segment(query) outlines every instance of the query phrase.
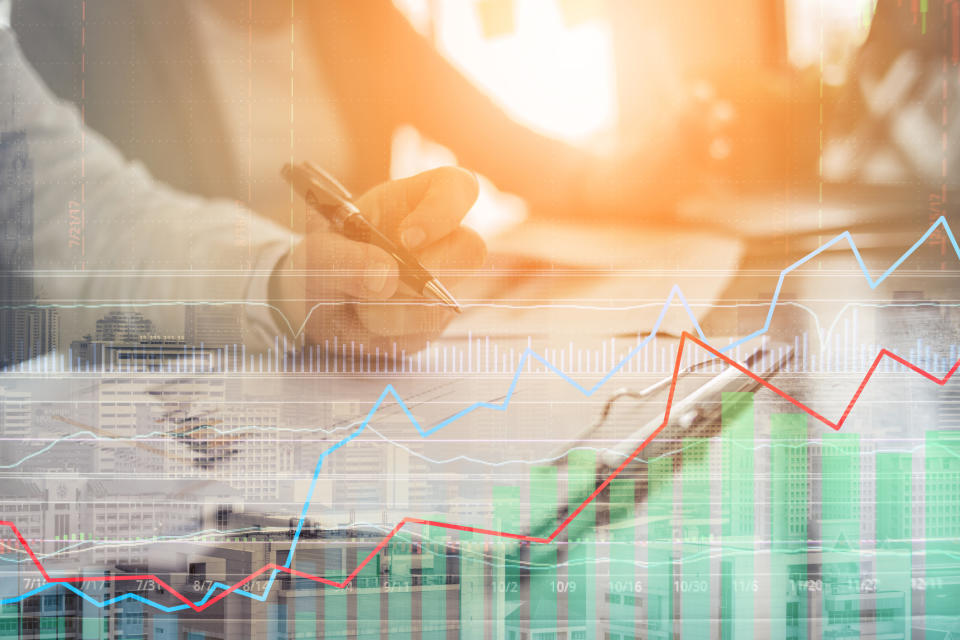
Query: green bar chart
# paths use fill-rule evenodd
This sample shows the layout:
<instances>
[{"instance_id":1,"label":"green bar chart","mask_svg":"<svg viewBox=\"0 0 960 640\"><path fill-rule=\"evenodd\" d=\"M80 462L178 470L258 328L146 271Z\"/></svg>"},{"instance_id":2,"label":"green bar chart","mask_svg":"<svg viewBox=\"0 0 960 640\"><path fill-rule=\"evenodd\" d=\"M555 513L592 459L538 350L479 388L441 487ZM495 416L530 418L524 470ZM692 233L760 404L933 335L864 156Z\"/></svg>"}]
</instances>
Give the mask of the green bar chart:
<instances>
[{"instance_id":1,"label":"green bar chart","mask_svg":"<svg viewBox=\"0 0 960 640\"><path fill-rule=\"evenodd\" d=\"M960 430L931 429L906 444L857 432L821 429L800 412L762 411L754 393L724 393L718 430L711 436L677 437L651 457L636 462L609 478L599 450L585 447L571 451L560 464L529 465L510 482L490 485L483 530L444 527L445 514L432 514L430 524L404 527L379 549L376 534L356 532L339 540L310 540L293 566L304 575L277 575L279 597L265 603L265 637L442 640L491 637L509 640L625 640L635 638L908 638L918 626L951 629L960 596ZM88 586L51 591L30 610L6 603L0 611L0 637L19 637L27 629L41 637L184 637L204 632L187 617L147 610L139 600L125 596L103 609L79 597L75 617L61 615L73 593L94 589ZM7 541L0 591L10 597L31 580L11 542ZM317 583L308 573L346 583L344 588ZM366 562L351 581L346 579L365 558ZM504 538L490 531L519 535Z\"/></svg>"}]
</instances>

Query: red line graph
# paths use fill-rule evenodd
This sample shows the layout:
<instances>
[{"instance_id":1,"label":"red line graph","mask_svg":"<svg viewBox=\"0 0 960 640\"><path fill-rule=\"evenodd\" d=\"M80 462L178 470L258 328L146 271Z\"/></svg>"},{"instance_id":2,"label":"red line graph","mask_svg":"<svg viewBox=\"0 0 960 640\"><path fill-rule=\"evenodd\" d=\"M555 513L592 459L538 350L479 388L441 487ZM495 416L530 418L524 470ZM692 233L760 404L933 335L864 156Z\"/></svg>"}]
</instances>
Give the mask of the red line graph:
<instances>
[{"instance_id":1,"label":"red line graph","mask_svg":"<svg viewBox=\"0 0 960 640\"><path fill-rule=\"evenodd\" d=\"M267 564L200 605L196 604L155 575L117 576L97 576L54 578L49 575L15 524L9 521L0 521L0 526L9 527L42 576L50 583L74 583L143 580L153 580L195 611L202 611L264 573L275 570L340 589L345 588L406 524L416 524L548 545L619 475L668 424L684 349L688 342L693 343L741 372L811 416L834 430L839 430L846 421L865 388L884 358L889 358L930 381L942 386L948 382L960 367L960 359L940 378L886 349L880 350L836 423L830 420L762 377L689 333L684 332L680 340L666 403L664 420L601 484L546 537L540 537L409 517L403 518L358 565L352 572L340 582L273 563Z\"/></svg>"}]
</instances>

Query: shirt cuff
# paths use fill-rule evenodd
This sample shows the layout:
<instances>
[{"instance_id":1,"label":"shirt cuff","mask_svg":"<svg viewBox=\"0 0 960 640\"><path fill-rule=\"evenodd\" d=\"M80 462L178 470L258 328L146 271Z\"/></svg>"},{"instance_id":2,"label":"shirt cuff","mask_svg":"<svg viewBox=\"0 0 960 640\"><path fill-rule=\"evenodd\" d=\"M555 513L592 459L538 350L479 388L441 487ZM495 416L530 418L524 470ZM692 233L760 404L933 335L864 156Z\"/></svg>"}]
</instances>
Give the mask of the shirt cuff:
<instances>
[{"instance_id":1,"label":"shirt cuff","mask_svg":"<svg viewBox=\"0 0 960 640\"><path fill-rule=\"evenodd\" d=\"M253 248L256 258L250 269L245 299L247 302L245 343L248 349L265 352L268 348L275 350L283 348L285 338L288 345L294 345L300 338L300 327L292 326L276 307L270 297L270 286L271 278L280 263L290 251L292 247L302 239L301 234L285 230L267 220L255 217L251 222L251 237L258 238L258 243Z\"/></svg>"}]
</instances>

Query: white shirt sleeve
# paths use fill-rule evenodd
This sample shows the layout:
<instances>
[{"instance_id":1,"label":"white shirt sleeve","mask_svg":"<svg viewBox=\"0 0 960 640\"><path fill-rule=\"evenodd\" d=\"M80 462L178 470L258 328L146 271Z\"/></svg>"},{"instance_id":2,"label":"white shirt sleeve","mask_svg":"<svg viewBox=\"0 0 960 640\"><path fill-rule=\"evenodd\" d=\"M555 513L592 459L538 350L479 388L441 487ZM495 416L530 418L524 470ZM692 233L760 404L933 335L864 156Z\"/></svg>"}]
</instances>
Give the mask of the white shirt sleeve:
<instances>
[{"instance_id":1,"label":"white shirt sleeve","mask_svg":"<svg viewBox=\"0 0 960 640\"><path fill-rule=\"evenodd\" d=\"M168 316L183 319L182 302L211 301L234 303L245 307L246 347L258 350L272 346L274 336L287 334L268 306L268 280L274 268L299 237L233 202L206 200L178 192L155 181L140 165L126 161L109 142L83 125L76 109L56 100L22 56L13 31L0 27L0 133L25 135L33 180L33 225L35 288L40 301L69 300L101 303L132 303L169 307Z\"/></svg>"}]
</instances>

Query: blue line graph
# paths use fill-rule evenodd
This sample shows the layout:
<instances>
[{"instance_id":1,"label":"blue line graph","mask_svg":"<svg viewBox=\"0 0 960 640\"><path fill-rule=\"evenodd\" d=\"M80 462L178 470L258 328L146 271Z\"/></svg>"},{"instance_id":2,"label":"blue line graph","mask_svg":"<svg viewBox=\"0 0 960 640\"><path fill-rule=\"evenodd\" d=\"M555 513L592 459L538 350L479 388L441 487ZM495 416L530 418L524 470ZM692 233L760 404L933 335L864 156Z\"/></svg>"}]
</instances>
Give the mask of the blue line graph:
<instances>
[{"instance_id":1,"label":"blue line graph","mask_svg":"<svg viewBox=\"0 0 960 640\"><path fill-rule=\"evenodd\" d=\"M956 256L960 259L960 247L945 216L940 216L922 235L918 240L897 259L876 279L872 277L850 232L844 231L802 258L781 271L763 325L755 331L717 350L725 352L768 331L776 308L785 278L792 272L844 240L848 243L856 261L870 289L875 289L919 248L940 226L949 240ZM314 304L308 311L302 325L296 331L281 310L268 302L234 301L156 301L123 303L123 307L189 306L229 306L233 305L256 306L271 309L282 317L291 334L296 338L300 336L313 313L326 306L348 304L339 302ZM675 299L679 300L692 323L697 335L706 342L706 337L690 305L678 285L673 285L651 331L651 335L656 333L662 323L665 314ZM117 307L116 302L88 304L80 303L54 304L5 305L0 308L9 309L32 308L56 308L60 309ZM622 361L615 367L613 374L626 363ZM443 304L427 302L427 306L438 306ZM631 352L624 360L628 360L635 353Z\"/></svg>"},{"instance_id":2,"label":"blue line graph","mask_svg":"<svg viewBox=\"0 0 960 640\"><path fill-rule=\"evenodd\" d=\"M718 350L725 352L753 338L760 336L768 331L771 324L774 311L785 279L787 275L841 241L846 239L870 289L874 289L880 284L925 243L938 227L942 227L951 244L958 259L960 259L960 247L945 217L941 215L928 230L905 252L895 261L877 278L873 279L850 232L845 231L783 270L780 275L772 298L764 324L760 329L749 334ZM697 330L702 339L702 334L697 324Z\"/></svg>"},{"instance_id":3,"label":"blue line graph","mask_svg":"<svg viewBox=\"0 0 960 640\"><path fill-rule=\"evenodd\" d=\"M674 285L649 334L632 349L607 373L592 386L585 387L562 371L542 356L528 348L523 352L502 403L493 403L485 401L476 402L427 429L421 425L392 384L387 384L356 430L321 453L317 461L308 491L284 565L287 569L291 566L324 461L327 457L346 445L364 432L383 403L390 397L394 399L419 434L425 438L481 408L504 412L509 406L522 372L529 359L535 360L554 373L586 397L590 397L617 373L648 344L655 338L675 296L687 311L701 340L708 342L699 324L693 315L679 286ZM849 231L845 231L783 270L780 274L764 324L761 328L717 350L725 352L768 331L784 280L787 275L839 242L846 240L870 288L874 289L925 243L938 227L942 227L951 244L958 259L960 259L960 247L945 217L941 215L919 239L876 279L872 278ZM136 600L165 612L174 612L189 608L186 604L169 607L142 597L134 593L128 593L107 600L99 601L70 584L62 585L93 605L103 607L128 599ZM275 581L278 570L273 568L261 596L238 588L236 593L258 601L265 601ZM60 583L50 583L33 591L0 601L3 605L16 602ZM200 606L209 600L217 590L231 588L224 583L216 582L195 605Z\"/></svg>"},{"instance_id":4,"label":"blue line graph","mask_svg":"<svg viewBox=\"0 0 960 640\"><path fill-rule=\"evenodd\" d=\"M49 443L9 464L0 465L0 470L14 469L66 442L77 440L83 435L93 440L109 440L117 442L159 439L175 441L180 437L203 430L208 430L220 435L228 435L250 431L273 432L308 432L330 434L357 426L360 422L353 422L346 425L326 429L321 427L305 428L266 427L255 425L246 425L224 429L211 425L203 425L194 429L175 435L161 431L157 431L125 437L106 436L89 430L81 430L52 439ZM382 439L395 444L378 433Z\"/></svg>"}]
</instances>

